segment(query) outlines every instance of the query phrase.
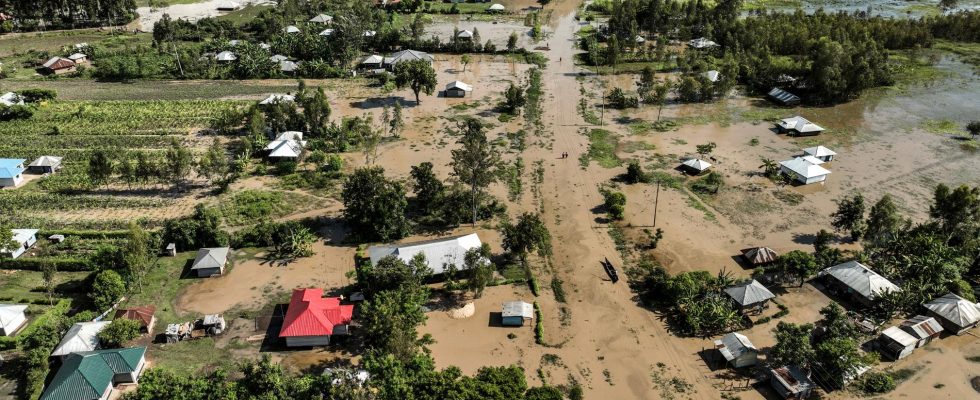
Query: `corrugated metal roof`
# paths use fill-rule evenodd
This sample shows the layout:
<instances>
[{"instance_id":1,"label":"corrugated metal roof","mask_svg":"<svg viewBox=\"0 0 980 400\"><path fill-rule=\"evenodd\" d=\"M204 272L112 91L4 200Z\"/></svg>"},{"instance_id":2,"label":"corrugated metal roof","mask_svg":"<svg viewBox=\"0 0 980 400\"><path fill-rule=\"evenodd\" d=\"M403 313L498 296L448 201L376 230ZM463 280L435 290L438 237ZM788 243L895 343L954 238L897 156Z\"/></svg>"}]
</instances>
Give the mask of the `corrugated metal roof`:
<instances>
[{"instance_id":1,"label":"corrugated metal roof","mask_svg":"<svg viewBox=\"0 0 980 400\"><path fill-rule=\"evenodd\" d=\"M62 157L52 156L41 156L31 163L29 166L33 167L42 166L55 167L61 164Z\"/></svg>"},{"instance_id":2,"label":"corrugated metal roof","mask_svg":"<svg viewBox=\"0 0 980 400\"><path fill-rule=\"evenodd\" d=\"M512 301L503 303L502 308L502 317L513 317L517 316L528 319L533 319L534 314L533 309L533 304L521 301Z\"/></svg>"},{"instance_id":3,"label":"corrugated metal roof","mask_svg":"<svg viewBox=\"0 0 980 400\"><path fill-rule=\"evenodd\" d=\"M147 327L152 322L155 311L155 306L151 305L150 306L136 307L125 309L118 309L114 316L115 320L121 318L139 321L143 327Z\"/></svg>"},{"instance_id":4,"label":"corrugated metal roof","mask_svg":"<svg viewBox=\"0 0 980 400\"><path fill-rule=\"evenodd\" d=\"M27 305L7 304L0 304L0 326L6 328L11 322L18 321L22 321L25 316L23 316L28 306ZM11 332L7 332L8 336Z\"/></svg>"},{"instance_id":5,"label":"corrugated metal roof","mask_svg":"<svg viewBox=\"0 0 980 400\"><path fill-rule=\"evenodd\" d=\"M436 275L445 272L446 265L451 264L461 268L464 264L465 254L468 250L481 247L482 243L476 233L466 235L411 243L373 246L367 250L373 265L385 257L393 255L406 263L411 262L415 255L420 253L424 254L428 265Z\"/></svg>"},{"instance_id":6,"label":"corrugated metal roof","mask_svg":"<svg viewBox=\"0 0 980 400\"><path fill-rule=\"evenodd\" d=\"M755 304L774 298L776 296L760 283L754 279L742 284L724 289L725 293L735 300L739 304L743 306Z\"/></svg>"},{"instance_id":7,"label":"corrugated metal roof","mask_svg":"<svg viewBox=\"0 0 980 400\"><path fill-rule=\"evenodd\" d=\"M278 337L313 336L333 335L335 326L349 324L352 318L353 305L341 305L339 297L322 297L323 290L318 288L294 289L291 300Z\"/></svg>"},{"instance_id":8,"label":"corrugated metal roof","mask_svg":"<svg viewBox=\"0 0 980 400\"><path fill-rule=\"evenodd\" d=\"M758 350L746 336L736 332L732 332L715 341L715 346L724 357L729 361L736 359L749 352L757 352Z\"/></svg>"},{"instance_id":9,"label":"corrugated metal roof","mask_svg":"<svg viewBox=\"0 0 980 400\"><path fill-rule=\"evenodd\" d=\"M918 339L896 326L892 326L884 330L881 335L888 338L893 341L901 345L906 347L913 346L918 342Z\"/></svg>"},{"instance_id":10,"label":"corrugated metal roof","mask_svg":"<svg viewBox=\"0 0 980 400\"><path fill-rule=\"evenodd\" d=\"M782 161L778 164L806 178L811 178L829 174L832 172L825 168L801 157L797 157L791 160Z\"/></svg>"},{"instance_id":11,"label":"corrugated metal roof","mask_svg":"<svg viewBox=\"0 0 980 400\"><path fill-rule=\"evenodd\" d=\"M230 249L227 247L221 247L217 248L203 248L199 250L193 263L191 269L194 270L200 269L221 268L226 264L228 254Z\"/></svg>"},{"instance_id":12,"label":"corrugated metal roof","mask_svg":"<svg viewBox=\"0 0 980 400\"><path fill-rule=\"evenodd\" d=\"M769 93L768 91L768 96L782 103L787 104L799 103L801 101L800 97L793 94L782 89L778 88L773 88Z\"/></svg>"},{"instance_id":13,"label":"corrugated metal roof","mask_svg":"<svg viewBox=\"0 0 980 400\"><path fill-rule=\"evenodd\" d=\"M901 290L899 287L870 269L866 266L856 261L850 261L827 268L820 272L821 276L826 275L830 275L865 298L871 300L878 294L887 291L893 291L897 292Z\"/></svg>"},{"instance_id":14,"label":"corrugated metal roof","mask_svg":"<svg viewBox=\"0 0 980 400\"><path fill-rule=\"evenodd\" d=\"M693 158L682 162L682 165L693 169L699 171L705 171L713 165L708 162L697 158Z\"/></svg>"},{"instance_id":15,"label":"corrugated metal roof","mask_svg":"<svg viewBox=\"0 0 980 400\"><path fill-rule=\"evenodd\" d=\"M824 129L801 116L794 116L794 117L783 119L777 124L784 129L794 130L802 133L823 131Z\"/></svg>"},{"instance_id":16,"label":"corrugated metal roof","mask_svg":"<svg viewBox=\"0 0 980 400\"><path fill-rule=\"evenodd\" d=\"M97 334L111 322L105 321L97 321L95 322L80 322L72 326L52 353L52 356L58 356L67 355L73 353L91 351L96 350L99 344Z\"/></svg>"},{"instance_id":17,"label":"corrugated metal roof","mask_svg":"<svg viewBox=\"0 0 980 400\"><path fill-rule=\"evenodd\" d=\"M803 149L804 154L810 155L815 157L819 157L834 156L838 154L832 150L821 145L817 146Z\"/></svg>"},{"instance_id":18,"label":"corrugated metal roof","mask_svg":"<svg viewBox=\"0 0 980 400\"><path fill-rule=\"evenodd\" d=\"M925 307L943 318L955 324L960 327L966 327L971 325L980 321L980 305L971 302L953 293L950 293L924 304Z\"/></svg>"},{"instance_id":19,"label":"corrugated metal roof","mask_svg":"<svg viewBox=\"0 0 980 400\"><path fill-rule=\"evenodd\" d=\"M778 253L767 247L756 247L744 250L742 255L754 265L774 262L778 255Z\"/></svg>"},{"instance_id":20,"label":"corrugated metal roof","mask_svg":"<svg viewBox=\"0 0 980 400\"><path fill-rule=\"evenodd\" d=\"M807 390L813 386L813 382L799 367L792 365L771 370L772 376L782 385L794 393L799 393Z\"/></svg>"},{"instance_id":21,"label":"corrugated metal roof","mask_svg":"<svg viewBox=\"0 0 980 400\"><path fill-rule=\"evenodd\" d=\"M144 356L146 347L103 350L75 353L66 357L64 363L41 396L41 400L87 400L100 398L107 388L111 386L114 375L135 372Z\"/></svg>"},{"instance_id":22,"label":"corrugated metal roof","mask_svg":"<svg viewBox=\"0 0 980 400\"><path fill-rule=\"evenodd\" d=\"M922 315L918 315L905 321L900 324L901 328L913 336L920 340L940 334L944 330L939 322L935 318Z\"/></svg>"}]
</instances>

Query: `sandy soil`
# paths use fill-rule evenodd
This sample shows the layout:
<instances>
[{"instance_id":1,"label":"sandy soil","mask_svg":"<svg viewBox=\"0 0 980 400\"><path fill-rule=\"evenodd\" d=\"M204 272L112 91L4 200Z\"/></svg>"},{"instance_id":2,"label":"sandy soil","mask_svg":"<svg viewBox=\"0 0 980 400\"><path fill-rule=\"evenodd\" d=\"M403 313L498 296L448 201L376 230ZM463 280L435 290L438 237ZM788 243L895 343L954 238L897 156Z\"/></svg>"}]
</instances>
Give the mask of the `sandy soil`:
<instances>
[{"instance_id":1,"label":"sandy soil","mask_svg":"<svg viewBox=\"0 0 980 400\"><path fill-rule=\"evenodd\" d=\"M137 8L139 26L142 31L151 32L154 24L162 18L163 14L169 14L172 19L185 19L192 22L202 18L219 16L228 12L217 10L216 6L224 0L206 0L197 3L185 4L176 4L161 8L141 7ZM234 0L243 7L247 5L275 4L273 0Z\"/></svg>"}]
</instances>

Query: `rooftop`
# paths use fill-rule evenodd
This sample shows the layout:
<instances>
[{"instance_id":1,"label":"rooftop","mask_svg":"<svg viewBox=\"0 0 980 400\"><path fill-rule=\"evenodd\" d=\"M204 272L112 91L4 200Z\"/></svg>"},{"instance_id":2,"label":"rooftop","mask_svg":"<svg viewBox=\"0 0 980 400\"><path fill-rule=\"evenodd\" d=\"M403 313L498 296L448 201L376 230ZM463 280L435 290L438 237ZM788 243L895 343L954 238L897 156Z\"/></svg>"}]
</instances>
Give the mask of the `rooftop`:
<instances>
[{"instance_id":1,"label":"rooftop","mask_svg":"<svg viewBox=\"0 0 980 400\"><path fill-rule=\"evenodd\" d=\"M349 324L352 318L353 305L341 305L339 297L323 297L323 290L318 288L294 289L279 335L281 337L316 336L333 335L335 326Z\"/></svg>"}]
</instances>

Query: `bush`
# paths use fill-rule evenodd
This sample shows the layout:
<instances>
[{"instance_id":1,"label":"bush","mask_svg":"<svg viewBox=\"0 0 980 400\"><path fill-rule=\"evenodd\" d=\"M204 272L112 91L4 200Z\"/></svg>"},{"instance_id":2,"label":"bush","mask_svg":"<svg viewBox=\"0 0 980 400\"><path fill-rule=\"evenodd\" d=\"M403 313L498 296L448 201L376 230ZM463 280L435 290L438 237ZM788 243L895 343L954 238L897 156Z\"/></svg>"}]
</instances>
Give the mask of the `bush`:
<instances>
[{"instance_id":1,"label":"bush","mask_svg":"<svg viewBox=\"0 0 980 400\"><path fill-rule=\"evenodd\" d=\"M537 302L534 302L533 305L535 317L535 339L537 344L541 345L545 345L544 338L543 327L542 314L539 306Z\"/></svg>"},{"instance_id":2,"label":"bush","mask_svg":"<svg viewBox=\"0 0 980 400\"><path fill-rule=\"evenodd\" d=\"M113 321L101 331L99 332L97 336L101 343L106 348L119 348L126 342L139 337L141 327L139 322L135 320L120 318Z\"/></svg>"},{"instance_id":3,"label":"bush","mask_svg":"<svg viewBox=\"0 0 980 400\"><path fill-rule=\"evenodd\" d=\"M90 259L75 257L23 257L16 259L0 259L0 269L39 271L41 266L47 264L54 265L57 271L90 271L96 269L96 265Z\"/></svg>"},{"instance_id":4,"label":"bush","mask_svg":"<svg viewBox=\"0 0 980 400\"><path fill-rule=\"evenodd\" d=\"M643 169L639 162L637 160L633 160L629 162L627 167L627 171L624 177L624 182L631 184L641 183L645 183L649 182L650 178Z\"/></svg>"},{"instance_id":5,"label":"bush","mask_svg":"<svg viewBox=\"0 0 980 400\"><path fill-rule=\"evenodd\" d=\"M46 101L55 99L57 95L55 91L50 89L45 89L34 88L30 89L26 89L15 92L20 96L21 96L26 103L37 103L42 101Z\"/></svg>"},{"instance_id":6,"label":"bush","mask_svg":"<svg viewBox=\"0 0 980 400\"><path fill-rule=\"evenodd\" d=\"M861 388L865 393L872 394L880 394L889 392L895 389L896 385L892 376L886 373L873 371L865 374L861 382Z\"/></svg>"},{"instance_id":7,"label":"bush","mask_svg":"<svg viewBox=\"0 0 980 400\"><path fill-rule=\"evenodd\" d=\"M621 220L624 218L626 199L625 195L623 193L612 191L607 189L603 189L602 194L604 198L604 206L606 207L609 218L613 220Z\"/></svg>"},{"instance_id":8,"label":"bush","mask_svg":"<svg viewBox=\"0 0 980 400\"><path fill-rule=\"evenodd\" d=\"M121 276L116 272L112 270L105 270L95 274L91 287L91 291L88 296L92 301L95 309L100 311L108 309L113 304L125 293L126 286Z\"/></svg>"}]
</instances>

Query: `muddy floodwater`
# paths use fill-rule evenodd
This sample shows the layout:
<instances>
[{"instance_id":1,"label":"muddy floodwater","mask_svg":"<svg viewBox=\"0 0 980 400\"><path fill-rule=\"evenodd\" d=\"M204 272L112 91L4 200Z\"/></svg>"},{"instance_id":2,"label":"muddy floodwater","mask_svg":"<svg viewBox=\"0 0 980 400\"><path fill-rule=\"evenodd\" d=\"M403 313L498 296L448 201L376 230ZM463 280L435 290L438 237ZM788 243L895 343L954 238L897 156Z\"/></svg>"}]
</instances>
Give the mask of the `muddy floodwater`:
<instances>
[{"instance_id":1,"label":"muddy floodwater","mask_svg":"<svg viewBox=\"0 0 980 400\"><path fill-rule=\"evenodd\" d=\"M871 15L878 16L900 18L911 17L915 18L939 13L938 1L930 0L916 0L912 1L892 0L802 0L793 5L791 1L784 4L769 4L764 0L759 2L768 10L785 11L790 11L800 8L809 14L821 9L829 13L842 11L847 13L860 12L867 12ZM955 12L980 9L980 0L962 0L949 12Z\"/></svg>"}]
</instances>

